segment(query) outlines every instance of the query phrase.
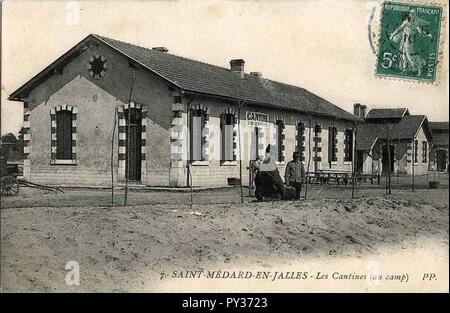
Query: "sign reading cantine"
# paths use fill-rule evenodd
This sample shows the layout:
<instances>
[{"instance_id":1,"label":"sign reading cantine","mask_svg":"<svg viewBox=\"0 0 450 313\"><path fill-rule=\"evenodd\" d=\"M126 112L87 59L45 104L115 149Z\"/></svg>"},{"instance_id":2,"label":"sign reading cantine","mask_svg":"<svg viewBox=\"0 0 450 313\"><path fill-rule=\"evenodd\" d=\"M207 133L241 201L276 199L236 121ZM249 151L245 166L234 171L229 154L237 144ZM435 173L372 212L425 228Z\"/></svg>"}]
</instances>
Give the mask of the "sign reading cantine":
<instances>
[{"instance_id":1,"label":"sign reading cantine","mask_svg":"<svg viewBox=\"0 0 450 313\"><path fill-rule=\"evenodd\" d=\"M257 112L251 112L247 111L246 114L247 126L254 127L267 127L268 123L268 114L261 113Z\"/></svg>"}]
</instances>

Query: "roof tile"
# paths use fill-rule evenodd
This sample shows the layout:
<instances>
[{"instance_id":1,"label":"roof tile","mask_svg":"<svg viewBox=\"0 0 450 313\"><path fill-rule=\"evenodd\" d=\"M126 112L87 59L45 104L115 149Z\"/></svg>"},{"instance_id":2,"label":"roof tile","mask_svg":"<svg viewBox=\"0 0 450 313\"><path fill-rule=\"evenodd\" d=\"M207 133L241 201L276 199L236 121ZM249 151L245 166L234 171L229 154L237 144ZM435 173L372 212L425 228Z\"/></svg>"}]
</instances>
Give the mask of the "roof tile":
<instances>
[{"instance_id":1,"label":"roof tile","mask_svg":"<svg viewBox=\"0 0 450 313\"><path fill-rule=\"evenodd\" d=\"M401 118L407 113L407 109L405 108L392 108L390 109L374 109L370 110L366 117L366 119L384 119L397 118Z\"/></svg>"},{"instance_id":2,"label":"roof tile","mask_svg":"<svg viewBox=\"0 0 450 313\"><path fill-rule=\"evenodd\" d=\"M426 116L422 115L408 115L410 116L405 116L397 123L387 123L383 124L366 122L360 126L356 137L358 150L369 150L375 142L376 138L383 139L387 139L389 126L390 128L390 132L389 137L393 140L412 139L416 134L419 128L426 119Z\"/></svg>"},{"instance_id":3,"label":"roof tile","mask_svg":"<svg viewBox=\"0 0 450 313\"><path fill-rule=\"evenodd\" d=\"M228 69L178 56L165 52L161 52L120 41L97 35L92 35L115 49L132 58L159 75L183 89L189 91L249 101L258 104L298 111L309 112L349 120L357 120L355 116L320 97L302 88L245 74L243 79Z\"/></svg>"}]
</instances>

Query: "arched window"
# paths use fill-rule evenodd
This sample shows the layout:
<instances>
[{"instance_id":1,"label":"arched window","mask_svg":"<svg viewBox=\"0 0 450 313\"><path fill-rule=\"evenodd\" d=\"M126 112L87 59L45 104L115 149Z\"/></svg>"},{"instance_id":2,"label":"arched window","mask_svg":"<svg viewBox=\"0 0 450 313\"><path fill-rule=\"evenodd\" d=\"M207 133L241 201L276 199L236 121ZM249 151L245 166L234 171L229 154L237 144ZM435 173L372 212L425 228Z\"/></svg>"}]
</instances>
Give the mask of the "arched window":
<instances>
[{"instance_id":1,"label":"arched window","mask_svg":"<svg viewBox=\"0 0 450 313\"><path fill-rule=\"evenodd\" d=\"M415 140L414 143L414 163L418 163L418 140Z\"/></svg>"},{"instance_id":2,"label":"arched window","mask_svg":"<svg viewBox=\"0 0 450 313\"><path fill-rule=\"evenodd\" d=\"M345 132L344 151L344 162L351 162L353 159L353 149L354 151L353 142L353 130L351 129L346 129Z\"/></svg>"},{"instance_id":3,"label":"arched window","mask_svg":"<svg viewBox=\"0 0 450 313\"><path fill-rule=\"evenodd\" d=\"M427 141L422 141L422 163L427 163L427 158L428 150Z\"/></svg>"},{"instance_id":4,"label":"arched window","mask_svg":"<svg viewBox=\"0 0 450 313\"><path fill-rule=\"evenodd\" d=\"M67 110L61 110L56 112L56 159L63 160L72 160L72 112Z\"/></svg>"},{"instance_id":5,"label":"arched window","mask_svg":"<svg viewBox=\"0 0 450 313\"><path fill-rule=\"evenodd\" d=\"M305 127L304 123L301 123L301 122L297 124L297 146L296 150L300 153L300 160L303 161L305 160Z\"/></svg>"},{"instance_id":6,"label":"arched window","mask_svg":"<svg viewBox=\"0 0 450 313\"><path fill-rule=\"evenodd\" d=\"M283 120L277 120L276 123L276 137L277 157L277 162L281 162L285 161L284 153L285 147L285 142L284 144L285 138L285 132L284 134L285 128L285 124Z\"/></svg>"},{"instance_id":7,"label":"arched window","mask_svg":"<svg viewBox=\"0 0 450 313\"><path fill-rule=\"evenodd\" d=\"M208 119L208 113L206 109L197 107L190 110L190 161L205 161L207 156L203 152L203 148L206 143L207 135L205 129L206 123Z\"/></svg>"},{"instance_id":8,"label":"arched window","mask_svg":"<svg viewBox=\"0 0 450 313\"><path fill-rule=\"evenodd\" d=\"M234 161L236 157L233 152L234 150L234 126L236 123L236 119L234 113L223 113L221 116L221 121L220 125L221 129L221 162L228 161Z\"/></svg>"},{"instance_id":9,"label":"arched window","mask_svg":"<svg viewBox=\"0 0 450 313\"><path fill-rule=\"evenodd\" d=\"M320 164L322 160L322 155L321 157L322 151L322 140L321 136L322 130L321 125L318 124L314 126L314 135L313 139L314 143L313 149L314 157L313 155L314 167L314 171L318 171L320 168Z\"/></svg>"},{"instance_id":10,"label":"arched window","mask_svg":"<svg viewBox=\"0 0 450 313\"><path fill-rule=\"evenodd\" d=\"M330 165L330 167L332 162L337 162L338 138L337 139L338 133L337 128L335 127L329 127L329 131L328 154L328 161Z\"/></svg>"}]
</instances>

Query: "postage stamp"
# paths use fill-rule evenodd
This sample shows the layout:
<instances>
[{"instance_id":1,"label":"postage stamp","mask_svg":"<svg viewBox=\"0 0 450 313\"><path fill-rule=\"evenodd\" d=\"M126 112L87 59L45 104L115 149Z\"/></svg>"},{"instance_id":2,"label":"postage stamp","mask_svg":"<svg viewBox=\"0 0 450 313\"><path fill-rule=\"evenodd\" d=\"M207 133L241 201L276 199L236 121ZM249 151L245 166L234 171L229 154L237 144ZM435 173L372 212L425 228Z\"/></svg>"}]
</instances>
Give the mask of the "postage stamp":
<instances>
[{"instance_id":1,"label":"postage stamp","mask_svg":"<svg viewBox=\"0 0 450 313\"><path fill-rule=\"evenodd\" d=\"M441 26L443 10L442 6L405 2L385 2L383 5L381 20L378 55L377 56L376 75L383 77L390 77L420 81L433 83L437 78L437 71L441 31Z\"/></svg>"}]
</instances>

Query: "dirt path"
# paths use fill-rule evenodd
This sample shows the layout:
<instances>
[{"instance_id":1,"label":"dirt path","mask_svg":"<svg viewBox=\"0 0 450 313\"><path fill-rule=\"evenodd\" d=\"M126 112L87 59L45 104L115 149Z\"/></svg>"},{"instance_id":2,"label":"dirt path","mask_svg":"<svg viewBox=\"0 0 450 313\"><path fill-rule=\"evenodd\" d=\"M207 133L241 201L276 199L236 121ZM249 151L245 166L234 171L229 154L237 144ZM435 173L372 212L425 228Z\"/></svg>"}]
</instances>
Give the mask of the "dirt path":
<instances>
[{"instance_id":1,"label":"dirt path","mask_svg":"<svg viewBox=\"0 0 450 313\"><path fill-rule=\"evenodd\" d=\"M242 265L267 267L282 266L295 261L319 258L335 259L345 257L360 258L370 255L381 255L388 249L415 249L431 243L440 249L448 249L448 200L430 201L426 192L413 196L405 193L388 198L378 197L350 200L338 199L291 202L232 204L196 204L191 212L186 204L161 204L120 207L9 208L1 211L1 286L3 291L154 291L159 288L161 272L171 273L175 269L201 270L209 267L219 268ZM66 286L64 280L66 273L65 264L72 260L80 263L81 286Z\"/></svg>"}]
</instances>

